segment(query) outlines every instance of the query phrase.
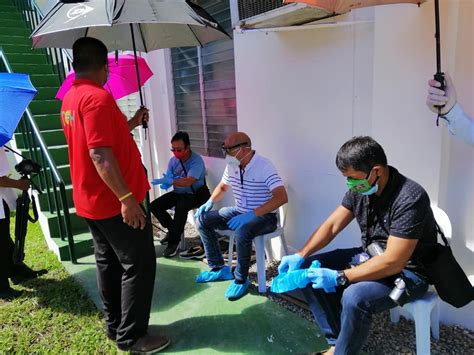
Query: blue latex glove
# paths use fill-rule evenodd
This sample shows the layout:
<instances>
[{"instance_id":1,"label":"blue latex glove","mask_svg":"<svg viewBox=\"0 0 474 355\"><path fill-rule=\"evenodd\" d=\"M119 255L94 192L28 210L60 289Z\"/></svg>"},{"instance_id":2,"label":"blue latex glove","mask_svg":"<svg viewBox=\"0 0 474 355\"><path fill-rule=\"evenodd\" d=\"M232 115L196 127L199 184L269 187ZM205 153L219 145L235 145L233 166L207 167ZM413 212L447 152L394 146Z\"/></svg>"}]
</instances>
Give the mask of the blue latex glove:
<instances>
[{"instance_id":1,"label":"blue latex glove","mask_svg":"<svg viewBox=\"0 0 474 355\"><path fill-rule=\"evenodd\" d=\"M231 230L235 230L240 228L247 224L256 218L255 212L254 211L250 211L250 212L245 213L235 216L228 221L227 225Z\"/></svg>"},{"instance_id":2,"label":"blue latex glove","mask_svg":"<svg viewBox=\"0 0 474 355\"><path fill-rule=\"evenodd\" d=\"M165 184L161 184L160 187L160 188L164 190L169 190L167 189L171 188L172 185Z\"/></svg>"},{"instance_id":3,"label":"blue latex glove","mask_svg":"<svg viewBox=\"0 0 474 355\"><path fill-rule=\"evenodd\" d=\"M167 174L163 174L163 177L158 179L153 179L151 182L152 185L160 185L162 184L171 186L173 183L173 177L169 175L169 172L165 173Z\"/></svg>"},{"instance_id":4,"label":"blue latex glove","mask_svg":"<svg viewBox=\"0 0 474 355\"><path fill-rule=\"evenodd\" d=\"M307 276L308 269L299 269L301 270L296 270L286 273L282 273L277 276L273 279L271 287L271 291L275 293L282 293L290 291L299 288L303 288L307 286L311 281Z\"/></svg>"},{"instance_id":5,"label":"blue latex glove","mask_svg":"<svg viewBox=\"0 0 474 355\"><path fill-rule=\"evenodd\" d=\"M195 218L199 218L202 213L210 211L213 207L214 203L209 199L206 203L200 206L197 210L195 214Z\"/></svg>"},{"instance_id":6,"label":"blue latex glove","mask_svg":"<svg viewBox=\"0 0 474 355\"><path fill-rule=\"evenodd\" d=\"M337 271L335 270L324 268L314 268L312 267L308 269L308 277L311 281L313 283L312 287L316 289L323 288L327 293L331 292L335 292L335 288L337 285Z\"/></svg>"},{"instance_id":7,"label":"blue latex glove","mask_svg":"<svg viewBox=\"0 0 474 355\"><path fill-rule=\"evenodd\" d=\"M304 260L303 256L297 253L294 254L286 256L283 257L279 266L278 269L279 274L284 273L291 271L298 270L303 262Z\"/></svg>"}]
</instances>

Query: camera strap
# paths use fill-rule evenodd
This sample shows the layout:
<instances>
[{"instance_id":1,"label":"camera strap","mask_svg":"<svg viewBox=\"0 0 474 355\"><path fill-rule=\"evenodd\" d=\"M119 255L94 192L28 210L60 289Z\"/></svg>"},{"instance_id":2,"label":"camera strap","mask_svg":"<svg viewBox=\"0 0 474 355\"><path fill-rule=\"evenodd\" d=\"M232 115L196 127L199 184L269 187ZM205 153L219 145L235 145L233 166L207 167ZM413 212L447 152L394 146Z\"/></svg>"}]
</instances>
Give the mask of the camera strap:
<instances>
[{"instance_id":1,"label":"camera strap","mask_svg":"<svg viewBox=\"0 0 474 355\"><path fill-rule=\"evenodd\" d=\"M27 158L18 152L11 148L5 145L4 148L9 151L23 158L24 159L29 159Z\"/></svg>"}]
</instances>

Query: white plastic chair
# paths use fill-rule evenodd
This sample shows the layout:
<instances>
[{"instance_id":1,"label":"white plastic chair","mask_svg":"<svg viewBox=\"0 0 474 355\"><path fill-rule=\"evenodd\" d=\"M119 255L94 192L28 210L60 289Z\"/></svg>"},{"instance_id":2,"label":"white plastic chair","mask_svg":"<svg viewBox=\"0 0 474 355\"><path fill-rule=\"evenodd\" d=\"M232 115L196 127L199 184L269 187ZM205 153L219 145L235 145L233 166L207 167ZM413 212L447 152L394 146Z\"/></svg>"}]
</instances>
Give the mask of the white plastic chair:
<instances>
[{"instance_id":1,"label":"white plastic chair","mask_svg":"<svg viewBox=\"0 0 474 355\"><path fill-rule=\"evenodd\" d=\"M284 228L286 220L286 215L287 203L279 208L278 213L278 221L276 230L267 234L256 236L253 240L255 247L256 254L257 270L258 292L261 293L266 293L266 276L265 253L269 257L270 253L266 246L266 242L274 238L279 237L286 256L288 253L288 247L284 235ZM235 238L235 231L229 230L216 230L220 234L229 237L229 247L228 254L229 252L228 264L231 268L233 259L233 253Z\"/></svg>"},{"instance_id":2,"label":"white plastic chair","mask_svg":"<svg viewBox=\"0 0 474 355\"><path fill-rule=\"evenodd\" d=\"M402 307L397 307L390 310L390 318L392 322L397 323L402 313L409 313L415 322L416 344L417 354L421 355L430 354L430 327L431 333L434 339L439 340L439 299L435 290L428 290L424 296L420 299L407 303ZM431 206L436 221L447 239L449 240L452 235L452 227L448 216L443 210L436 206Z\"/></svg>"}]
</instances>

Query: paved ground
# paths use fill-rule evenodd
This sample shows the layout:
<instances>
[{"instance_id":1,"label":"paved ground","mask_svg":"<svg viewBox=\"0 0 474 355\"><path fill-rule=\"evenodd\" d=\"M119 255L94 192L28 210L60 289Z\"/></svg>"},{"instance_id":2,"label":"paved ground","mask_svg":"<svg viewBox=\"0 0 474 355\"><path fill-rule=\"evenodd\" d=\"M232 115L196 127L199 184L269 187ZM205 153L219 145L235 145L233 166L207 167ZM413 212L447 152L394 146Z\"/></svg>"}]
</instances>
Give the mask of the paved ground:
<instances>
[{"instance_id":1,"label":"paved ground","mask_svg":"<svg viewBox=\"0 0 474 355\"><path fill-rule=\"evenodd\" d=\"M252 290L249 294L239 300L231 302L223 297L229 281L209 284L196 284L193 279L202 270L207 268L203 262L187 261L176 258L168 259L157 257L157 273L151 319L151 331L171 336L173 344L166 352L173 353L188 353L199 354L222 353L282 354L295 353L309 353L322 350L327 346L324 339L313 323L300 317ZM97 292L94 260L92 256L80 260L78 265L65 264L66 268L85 288L94 302L100 307L100 302ZM156 251L161 252L163 247L158 246Z\"/></svg>"}]
</instances>

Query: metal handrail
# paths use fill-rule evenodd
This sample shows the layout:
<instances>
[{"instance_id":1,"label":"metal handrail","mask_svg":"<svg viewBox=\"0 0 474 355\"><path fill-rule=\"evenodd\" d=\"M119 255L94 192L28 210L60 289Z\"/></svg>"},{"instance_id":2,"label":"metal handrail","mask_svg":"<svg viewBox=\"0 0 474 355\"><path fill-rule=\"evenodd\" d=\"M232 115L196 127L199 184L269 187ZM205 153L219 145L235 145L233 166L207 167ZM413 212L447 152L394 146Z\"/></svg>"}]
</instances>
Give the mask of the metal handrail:
<instances>
[{"instance_id":1,"label":"metal handrail","mask_svg":"<svg viewBox=\"0 0 474 355\"><path fill-rule=\"evenodd\" d=\"M67 238L69 251L72 263L76 264L77 262L69 212L69 207L67 203L65 185L55 163L50 154L38 127L29 108L27 108L25 113L20 121L18 128L29 151L30 157L40 163L43 167L39 175L39 185L41 189L46 191L50 212L56 213L59 231L62 241ZM0 46L0 58L6 72L11 73L13 72L6 55ZM55 211L53 209L52 198L54 198Z\"/></svg>"},{"instance_id":2,"label":"metal handrail","mask_svg":"<svg viewBox=\"0 0 474 355\"><path fill-rule=\"evenodd\" d=\"M60 48L48 48L42 50L47 56L49 64L53 65L55 71L59 78L60 82L64 81L67 75L72 70L72 56L66 49ZM16 6L19 10L25 22L32 32L38 25L45 16L35 0L13 0Z\"/></svg>"}]
</instances>

